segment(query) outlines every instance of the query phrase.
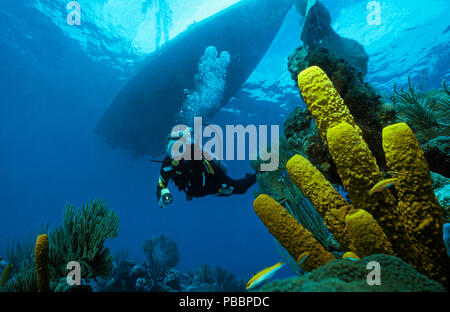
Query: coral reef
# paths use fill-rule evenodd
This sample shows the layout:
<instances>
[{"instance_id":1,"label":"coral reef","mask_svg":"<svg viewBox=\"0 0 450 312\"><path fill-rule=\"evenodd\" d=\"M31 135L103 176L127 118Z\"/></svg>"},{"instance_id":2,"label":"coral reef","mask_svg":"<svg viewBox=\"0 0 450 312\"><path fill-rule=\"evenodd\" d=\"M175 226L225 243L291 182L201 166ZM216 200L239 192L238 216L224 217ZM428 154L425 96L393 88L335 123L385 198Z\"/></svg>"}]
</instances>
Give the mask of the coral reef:
<instances>
[{"instance_id":1,"label":"coral reef","mask_svg":"<svg viewBox=\"0 0 450 312\"><path fill-rule=\"evenodd\" d=\"M321 138L327 145L345 189L348 193L352 203L347 203L332 187L321 173L304 158L298 155L293 157L286 166L291 178L323 217L330 230L343 247L361 256L377 253L394 254L413 266L420 272L448 287L449 261L442 238L442 211L433 192L431 176L422 151L411 129L404 123L387 126L382 133L382 146L388 167L399 175L395 187L395 194L386 188L370 195L368 191L378 182L385 178L363 136L363 132L326 74L316 65L299 73L298 84L304 99L317 125ZM255 201L254 207L262 206L262 213L257 213L269 230L284 247L297 244L298 237L278 229L294 228L291 223L283 220L284 215L283 208L272 199L262 196L262 203Z\"/></svg>"},{"instance_id":2,"label":"coral reef","mask_svg":"<svg viewBox=\"0 0 450 312\"><path fill-rule=\"evenodd\" d=\"M112 258L108 248L104 247L105 239L117 237L119 220L116 213L108 208L101 200L95 200L79 208L67 204L63 218L63 224L52 230L47 226L38 231L42 233L44 230L50 234L38 236L35 249L33 253L33 243L28 239L23 243L8 247L8 259L16 268L11 277L3 287L0 286L0 291L17 292L60 291L88 291L92 288L87 284L71 287L66 282L67 272L66 265L71 261L78 261L81 266L81 278L87 283L92 279L109 276L112 269Z\"/></svg>"},{"instance_id":3,"label":"coral reef","mask_svg":"<svg viewBox=\"0 0 450 312\"><path fill-rule=\"evenodd\" d=\"M119 292L125 292L148 291L158 292L167 291L178 291L180 286L175 283L168 283L170 287L165 283L167 277L172 280L169 276L174 274L175 271L170 270L165 266L161 266L157 263L151 264L148 259L140 264L136 264L134 260L126 258L118 261L115 264L111 277L100 279L96 286L96 291Z\"/></svg>"},{"instance_id":4,"label":"coral reef","mask_svg":"<svg viewBox=\"0 0 450 312\"><path fill-rule=\"evenodd\" d=\"M363 258L359 261L354 261L346 259L335 260L328 263L307 275L300 277L291 278L272 282L263 287L258 291L283 292L400 292L444 292L445 290L440 284L417 272L413 267L397 257L387 255L377 254ZM381 285L368 285L367 280L368 271L367 264L372 261L377 261L382 268L381 273Z\"/></svg>"},{"instance_id":5,"label":"coral reef","mask_svg":"<svg viewBox=\"0 0 450 312\"><path fill-rule=\"evenodd\" d=\"M217 267L213 269L206 264L200 265L196 271L185 273L179 271L172 267L166 264L175 262L166 262L167 259L173 259L173 248L177 249L175 242L166 236L160 235L146 241L143 246L144 251L148 257L145 261L139 264L129 256L128 252L122 252L115 257L115 261L113 272L110 278L99 280L96 286L96 291L118 292L122 291L129 292L172 292L183 291L187 292L208 291L243 291L245 288L245 281L237 280L233 274L221 268ZM170 242L171 248L159 248L159 254L147 253L148 242L153 241L155 245L159 245L158 240Z\"/></svg>"},{"instance_id":6,"label":"coral reef","mask_svg":"<svg viewBox=\"0 0 450 312\"><path fill-rule=\"evenodd\" d=\"M117 236L119 218L113 211L108 209L102 200L95 200L79 208L66 204L62 225L52 230L47 226L38 230L39 233L45 231L50 234L39 235L33 251L34 240L28 239L21 243L10 244L7 251L9 263L3 268L0 281L0 292L81 292L104 291L112 292L121 291L133 292L140 291L162 292L185 291L245 291L245 281L238 279L231 273L220 267L212 268L206 264L199 266L197 270L186 273L175 270L180 257L177 245L172 239L164 235L154 236L144 242L143 249L147 259L138 265L130 256L128 251L122 250L113 258L108 249L104 247L105 240ZM67 282L67 273L66 266L69 261L76 261L80 263L82 284L70 286ZM21 267L15 269L16 265Z\"/></svg>"},{"instance_id":7,"label":"coral reef","mask_svg":"<svg viewBox=\"0 0 450 312\"><path fill-rule=\"evenodd\" d=\"M35 264L37 276L37 285L40 292L48 292L49 290L50 277L49 268L49 245L48 236L45 234L37 236L37 238L34 255L35 255Z\"/></svg>"},{"instance_id":8,"label":"coral reef","mask_svg":"<svg viewBox=\"0 0 450 312\"><path fill-rule=\"evenodd\" d=\"M245 291L245 281L238 279L231 273L219 267L212 269L208 264L204 264L199 266L197 270L188 274L191 280L188 280L189 284L185 284L184 291L194 292L205 291L225 292L229 291L234 292L240 292Z\"/></svg>"},{"instance_id":9,"label":"coral reef","mask_svg":"<svg viewBox=\"0 0 450 312\"><path fill-rule=\"evenodd\" d=\"M244 282L241 280L236 279L236 278L233 273L229 272L226 270L222 268L218 267L216 267L213 272L215 282L217 286L216 290L221 292L232 291L243 291L244 289Z\"/></svg>"}]
</instances>

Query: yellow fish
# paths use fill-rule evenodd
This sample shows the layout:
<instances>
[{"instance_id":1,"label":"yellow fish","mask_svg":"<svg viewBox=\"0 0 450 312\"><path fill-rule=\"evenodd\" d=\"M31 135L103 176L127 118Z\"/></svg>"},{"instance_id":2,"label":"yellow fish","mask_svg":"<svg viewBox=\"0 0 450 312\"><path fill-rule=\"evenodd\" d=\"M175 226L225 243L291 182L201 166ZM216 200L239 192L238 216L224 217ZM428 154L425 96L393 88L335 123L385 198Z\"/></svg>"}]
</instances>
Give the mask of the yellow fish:
<instances>
[{"instance_id":1,"label":"yellow fish","mask_svg":"<svg viewBox=\"0 0 450 312\"><path fill-rule=\"evenodd\" d=\"M355 261L361 260L360 259L355 253L351 252L346 252L342 257L343 259L347 259Z\"/></svg>"},{"instance_id":2,"label":"yellow fish","mask_svg":"<svg viewBox=\"0 0 450 312\"><path fill-rule=\"evenodd\" d=\"M403 173L395 171L389 171L388 173L394 176L393 178L383 179L385 180L380 181L373 186L368 192L369 195L371 195L376 192L379 192L386 188L390 187L394 185L399 181L399 177L404 175Z\"/></svg>"},{"instance_id":3,"label":"yellow fish","mask_svg":"<svg viewBox=\"0 0 450 312\"><path fill-rule=\"evenodd\" d=\"M280 262L255 274L248 282L246 286L247 290L257 286L258 285L269 279L280 269L284 266L284 263Z\"/></svg>"},{"instance_id":4,"label":"yellow fish","mask_svg":"<svg viewBox=\"0 0 450 312\"><path fill-rule=\"evenodd\" d=\"M306 259L309 255L309 253L307 252L303 252L302 255L301 253L297 259L297 265L301 265Z\"/></svg>"}]
</instances>

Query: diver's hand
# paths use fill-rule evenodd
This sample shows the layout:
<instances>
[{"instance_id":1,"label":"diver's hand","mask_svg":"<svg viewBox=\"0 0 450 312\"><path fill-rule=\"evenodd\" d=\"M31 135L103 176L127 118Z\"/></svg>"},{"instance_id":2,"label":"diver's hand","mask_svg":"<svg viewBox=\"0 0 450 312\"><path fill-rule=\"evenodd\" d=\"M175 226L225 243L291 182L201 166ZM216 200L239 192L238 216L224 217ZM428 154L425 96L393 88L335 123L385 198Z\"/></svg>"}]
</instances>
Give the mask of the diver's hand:
<instances>
[{"instance_id":1,"label":"diver's hand","mask_svg":"<svg viewBox=\"0 0 450 312\"><path fill-rule=\"evenodd\" d=\"M173 197L170 193L166 193L162 195L159 201L159 204L160 208L164 208L173 202Z\"/></svg>"}]
</instances>

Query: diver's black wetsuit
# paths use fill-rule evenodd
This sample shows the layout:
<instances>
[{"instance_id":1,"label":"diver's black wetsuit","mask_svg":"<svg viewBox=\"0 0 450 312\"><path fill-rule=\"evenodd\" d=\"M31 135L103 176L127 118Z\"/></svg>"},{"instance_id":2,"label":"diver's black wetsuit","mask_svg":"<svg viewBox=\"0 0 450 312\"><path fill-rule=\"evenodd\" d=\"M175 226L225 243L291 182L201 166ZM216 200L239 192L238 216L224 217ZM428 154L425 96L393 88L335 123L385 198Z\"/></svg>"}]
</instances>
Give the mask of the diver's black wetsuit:
<instances>
[{"instance_id":1,"label":"diver's black wetsuit","mask_svg":"<svg viewBox=\"0 0 450 312\"><path fill-rule=\"evenodd\" d=\"M212 161L202 160L181 160L178 165L174 165L171 158L168 155L164 160L161 167L159 180L156 192L157 200L160 200L162 190L167 188L169 180L173 180L178 189L185 192L187 200L193 197L201 197L212 194L226 196L234 194L244 194L256 181L256 174L247 174L244 179L235 180L226 175L225 171L216 160ZM222 193L221 190L225 187L233 187L232 193Z\"/></svg>"}]
</instances>

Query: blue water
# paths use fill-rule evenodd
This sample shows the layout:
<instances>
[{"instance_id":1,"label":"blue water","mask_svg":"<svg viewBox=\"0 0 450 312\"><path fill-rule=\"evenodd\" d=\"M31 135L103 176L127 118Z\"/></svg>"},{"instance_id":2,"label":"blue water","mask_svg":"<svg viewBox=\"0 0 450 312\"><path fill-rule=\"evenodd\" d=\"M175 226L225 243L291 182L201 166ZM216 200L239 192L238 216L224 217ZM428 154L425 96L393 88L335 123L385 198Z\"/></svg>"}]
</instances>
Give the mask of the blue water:
<instances>
[{"instance_id":1,"label":"blue water","mask_svg":"<svg viewBox=\"0 0 450 312\"><path fill-rule=\"evenodd\" d=\"M4 251L8 237L20 240L44 223L60 224L65 202L80 204L94 198L103 198L120 216L120 235L106 244L114 251L127 247L135 257L142 257L141 245L150 236L162 234L172 237L179 246L181 257L178 269L184 271L204 263L225 268L245 279L258 270L281 260L271 236L253 211L251 190L245 195L226 198L209 197L186 202L182 193L174 191L175 203L163 210L159 209L154 196L160 167L121 149L112 149L91 131L119 89L135 72L146 55L154 50L155 30L149 16L141 11L142 1L100 0L82 0L82 26L66 25L66 0L1 0L0 8L0 257L4 257ZM411 1L401 0L382 0L382 26L369 26L366 22L366 0L324 0L332 15L334 27L339 34L357 40L364 45L370 57L368 81L381 90L391 90L394 83L406 84L408 74L417 80L426 75L428 88L438 88L443 78L450 79L449 18L450 2L446 0ZM301 43L299 18L294 9L288 15L275 41L247 83L229 104L216 114L214 121L220 124L232 123L281 124L293 108L301 103L286 68L286 56ZM193 1L171 0L173 19L172 37L183 31L189 24L207 17L233 4L236 0L203 0ZM228 162L230 176L239 178L252 169L247 161ZM286 267L280 276L293 274Z\"/></svg>"}]
</instances>

